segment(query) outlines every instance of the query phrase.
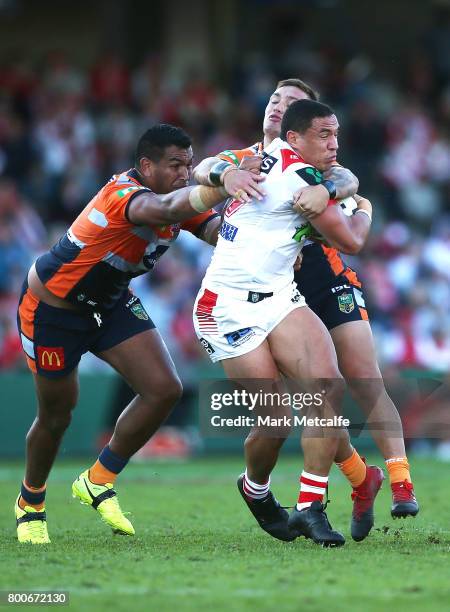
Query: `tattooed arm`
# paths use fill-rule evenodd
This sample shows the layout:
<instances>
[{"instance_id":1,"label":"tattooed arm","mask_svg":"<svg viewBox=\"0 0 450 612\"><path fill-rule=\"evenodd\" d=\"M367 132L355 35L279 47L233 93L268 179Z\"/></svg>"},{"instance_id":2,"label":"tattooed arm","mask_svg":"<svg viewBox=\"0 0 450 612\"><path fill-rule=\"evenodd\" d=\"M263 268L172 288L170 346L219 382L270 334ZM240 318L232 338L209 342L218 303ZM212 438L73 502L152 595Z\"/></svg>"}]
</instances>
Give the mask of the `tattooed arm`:
<instances>
[{"instance_id":1,"label":"tattooed arm","mask_svg":"<svg viewBox=\"0 0 450 612\"><path fill-rule=\"evenodd\" d=\"M359 185L359 181L355 175L348 169L338 165L333 166L323 174L325 180L331 180L335 184L336 190L336 199L340 200L350 196L354 196L358 189Z\"/></svg>"}]
</instances>

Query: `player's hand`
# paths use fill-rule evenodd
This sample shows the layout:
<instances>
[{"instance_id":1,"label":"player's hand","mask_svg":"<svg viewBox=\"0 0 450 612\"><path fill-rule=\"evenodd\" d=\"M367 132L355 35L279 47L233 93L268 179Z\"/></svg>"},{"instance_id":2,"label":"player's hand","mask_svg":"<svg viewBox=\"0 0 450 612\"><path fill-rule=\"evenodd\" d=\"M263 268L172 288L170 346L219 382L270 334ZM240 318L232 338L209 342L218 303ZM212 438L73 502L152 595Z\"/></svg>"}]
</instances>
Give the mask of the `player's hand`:
<instances>
[{"instance_id":1,"label":"player's hand","mask_svg":"<svg viewBox=\"0 0 450 612\"><path fill-rule=\"evenodd\" d=\"M239 169L248 171L259 175L260 173L261 165L263 160L262 156L258 155L253 155L251 156L244 156L240 162Z\"/></svg>"},{"instance_id":2,"label":"player's hand","mask_svg":"<svg viewBox=\"0 0 450 612\"><path fill-rule=\"evenodd\" d=\"M223 179L224 186L227 192L234 198L242 202L250 202L253 197L261 201L265 195L265 192L260 184L265 180L265 177L251 171L235 168L227 172Z\"/></svg>"},{"instance_id":3,"label":"player's hand","mask_svg":"<svg viewBox=\"0 0 450 612\"><path fill-rule=\"evenodd\" d=\"M328 190L321 184L314 186L307 186L303 187L294 193L293 200L293 209L307 219L311 219L323 213L328 206L329 196Z\"/></svg>"},{"instance_id":4,"label":"player's hand","mask_svg":"<svg viewBox=\"0 0 450 612\"><path fill-rule=\"evenodd\" d=\"M298 272L300 270L302 262L303 255L301 252L297 257L293 267L294 271L294 272Z\"/></svg>"}]
</instances>

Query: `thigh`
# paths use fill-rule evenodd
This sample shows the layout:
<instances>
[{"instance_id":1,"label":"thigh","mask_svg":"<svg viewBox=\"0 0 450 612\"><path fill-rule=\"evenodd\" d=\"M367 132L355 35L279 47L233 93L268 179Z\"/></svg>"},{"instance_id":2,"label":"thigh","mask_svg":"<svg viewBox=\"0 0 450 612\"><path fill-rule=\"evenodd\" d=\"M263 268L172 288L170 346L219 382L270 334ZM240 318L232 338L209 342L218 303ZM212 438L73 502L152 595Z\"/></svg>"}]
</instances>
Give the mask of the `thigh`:
<instances>
[{"instance_id":1,"label":"thigh","mask_svg":"<svg viewBox=\"0 0 450 612\"><path fill-rule=\"evenodd\" d=\"M273 329L268 338L270 349L274 359L280 371L291 379L297 379L340 378L335 351L329 334L322 322L307 306L292 311Z\"/></svg>"},{"instance_id":2,"label":"thigh","mask_svg":"<svg viewBox=\"0 0 450 612\"><path fill-rule=\"evenodd\" d=\"M56 416L66 414L75 408L78 398L79 390L78 373L77 369L73 369L70 373L63 377L55 378L49 378L38 374L34 374L34 378L36 393L38 401L38 412L40 416Z\"/></svg>"},{"instance_id":3,"label":"thigh","mask_svg":"<svg viewBox=\"0 0 450 612\"><path fill-rule=\"evenodd\" d=\"M39 300L29 289L25 287L19 305L17 318L19 333L29 369L40 378L59 379L66 379L71 372L76 369L82 355L87 349L92 332L91 321L86 317L75 312L50 306Z\"/></svg>"},{"instance_id":4,"label":"thigh","mask_svg":"<svg viewBox=\"0 0 450 612\"><path fill-rule=\"evenodd\" d=\"M171 385L180 385L179 380L174 363L164 342L158 331L154 328L134 335L106 350L95 353L98 357L110 364L117 372L123 376L133 390L140 395L145 395L149 390L154 392L167 391Z\"/></svg>"},{"instance_id":5,"label":"thigh","mask_svg":"<svg viewBox=\"0 0 450 612\"><path fill-rule=\"evenodd\" d=\"M229 379L265 379L273 381L280 381L280 375L275 361L272 355L268 341L264 340L257 348L243 355L222 360L221 363Z\"/></svg>"},{"instance_id":6,"label":"thigh","mask_svg":"<svg viewBox=\"0 0 450 612\"><path fill-rule=\"evenodd\" d=\"M370 325L367 321L359 320L346 323L333 328L330 332L335 347L340 371L346 379L358 378L373 379L377 379L381 378L381 374L377 361L374 343Z\"/></svg>"}]
</instances>

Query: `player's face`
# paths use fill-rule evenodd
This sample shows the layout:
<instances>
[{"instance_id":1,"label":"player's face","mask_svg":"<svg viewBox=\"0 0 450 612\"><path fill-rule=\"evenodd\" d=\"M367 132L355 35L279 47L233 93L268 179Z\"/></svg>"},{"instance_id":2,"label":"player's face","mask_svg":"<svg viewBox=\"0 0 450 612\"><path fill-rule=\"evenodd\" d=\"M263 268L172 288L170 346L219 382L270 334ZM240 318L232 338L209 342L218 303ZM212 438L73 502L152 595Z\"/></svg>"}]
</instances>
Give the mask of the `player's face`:
<instances>
[{"instance_id":1,"label":"player's face","mask_svg":"<svg viewBox=\"0 0 450 612\"><path fill-rule=\"evenodd\" d=\"M188 186L191 175L193 155L192 148L185 149L172 145L165 149L164 155L159 162L153 162L147 159L148 165L144 174L146 185L156 193L162 194L169 193L177 189Z\"/></svg>"},{"instance_id":2,"label":"player's face","mask_svg":"<svg viewBox=\"0 0 450 612\"><path fill-rule=\"evenodd\" d=\"M309 96L299 88L292 86L283 86L275 90L271 96L265 111L263 126L264 135L274 138L278 137L280 135L282 118L286 110L291 103L298 100L309 99Z\"/></svg>"},{"instance_id":3,"label":"player's face","mask_svg":"<svg viewBox=\"0 0 450 612\"><path fill-rule=\"evenodd\" d=\"M312 120L311 125L303 134L292 131L288 132L288 137L289 143L300 155L306 162L311 164L320 170L324 171L330 168L336 160L338 147L338 136L339 124L335 114L327 117L317 117Z\"/></svg>"}]
</instances>

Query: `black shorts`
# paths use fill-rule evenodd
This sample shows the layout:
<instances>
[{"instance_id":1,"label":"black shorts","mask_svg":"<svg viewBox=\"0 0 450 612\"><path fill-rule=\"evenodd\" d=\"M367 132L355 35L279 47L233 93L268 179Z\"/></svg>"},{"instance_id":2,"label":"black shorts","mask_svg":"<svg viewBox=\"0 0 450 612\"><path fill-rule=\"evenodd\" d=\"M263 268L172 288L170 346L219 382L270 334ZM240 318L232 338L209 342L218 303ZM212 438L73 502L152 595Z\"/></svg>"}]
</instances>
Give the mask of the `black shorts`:
<instances>
[{"instance_id":1,"label":"black shorts","mask_svg":"<svg viewBox=\"0 0 450 612\"><path fill-rule=\"evenodd\" d=\"M336 250L324 249L321 245L315 244L304 247L301 267L299 271L295 273L295 280L300 291L305 298L307 304L330 330L342 324L353 321L368 320L368 316L361 284L355 272L344 263Z\"/></svg>"},{"instance_id":2,"label":"black shorts","mask_svg":"<svg viewBox=\"0 0 450 612\"><path fill-rule=\"evenodd\" d=\"M56 378L65 376L77 367L82 355L88 351L97 354L113 347L125 340L144 331L155 328L155 326L138 298L128 290L110 311L99 313L82 313L50 306L39 300L30 290L25 282L20 299L17 318L19 332L28 365L31 371L45 377Z\"/></svg>"},{"instance_id":3,"label":"black shorts","mask_svg":"<svg viewBox=\"0 0 450 612\"><path fill-rule=\"evenodd\" d=\"M363 294L360 288L342 281L342 279L337 279L338 284L332 287L328 287L313 295L309 299L305 296L307 304L323 322L326 326L328 331L342 324L353 321L368 320L368 317Z\"/></svg>"}]
</instances>

